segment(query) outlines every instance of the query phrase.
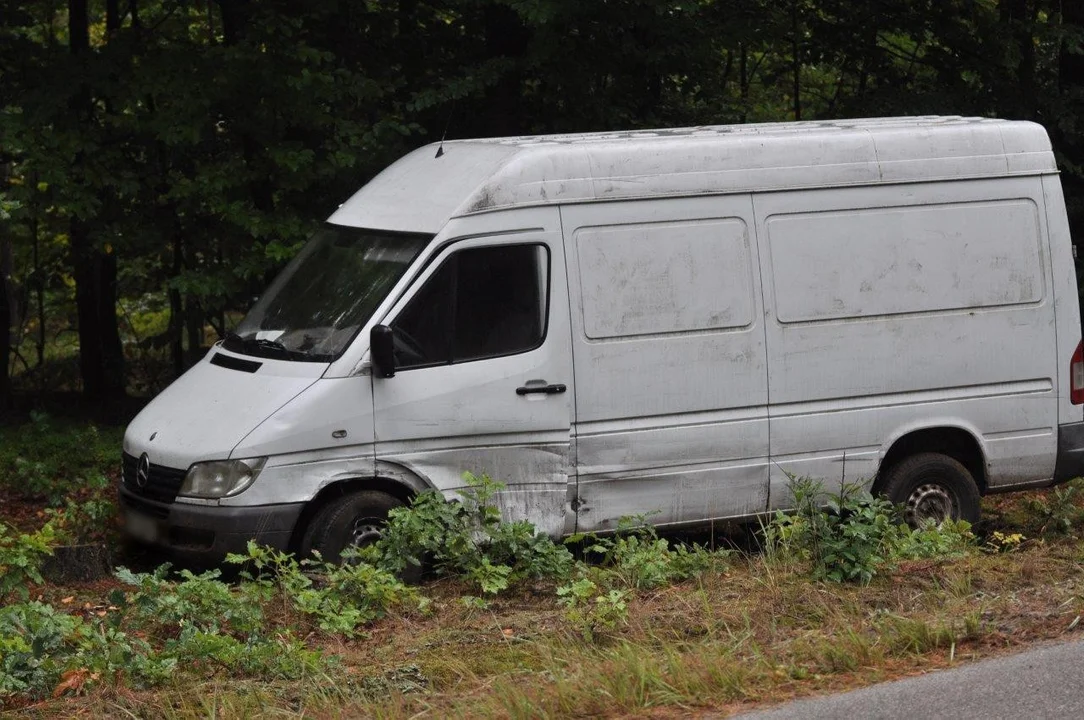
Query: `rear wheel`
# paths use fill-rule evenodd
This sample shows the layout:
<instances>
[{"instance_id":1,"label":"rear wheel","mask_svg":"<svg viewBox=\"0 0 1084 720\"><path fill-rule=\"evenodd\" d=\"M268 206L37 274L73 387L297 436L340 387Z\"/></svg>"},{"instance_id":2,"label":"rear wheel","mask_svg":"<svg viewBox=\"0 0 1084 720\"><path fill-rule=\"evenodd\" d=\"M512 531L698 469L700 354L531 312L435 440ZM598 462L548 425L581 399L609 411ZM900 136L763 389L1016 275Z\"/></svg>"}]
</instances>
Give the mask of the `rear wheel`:
<instances>
[{"instance_id":1,"label":"rear wheel","mask_svg":"<svg viewBox=\"0 0 1084 720\"><path fill-rule=\"evenodd\" d=\"M330 502L314 515L303 535L300 549L302 556L309 557L316 551L325 561L340 563L344 551L351 547L362 547L373 544L380 538L382 529L386 525L388 514L392 509L405 506L403 501L387 493L376 491L361 491L345 495Z\"/></svg>"},{"instance_id":2,"label":"rear wheel","mask_svg":"<svg viewBox=\"0 0 1084 720\"><path fill-rule=\"evenodd\" d=\"M939 523L949 519L957 520L962 519L974 524L980 519L980 495L974 479L965 466L954 458L943 454L930 452L917 454L906 458L887 470L881 492L891 501L903 506L906 520L914 528L930 520Z\"/></svg>"}]
</instances>

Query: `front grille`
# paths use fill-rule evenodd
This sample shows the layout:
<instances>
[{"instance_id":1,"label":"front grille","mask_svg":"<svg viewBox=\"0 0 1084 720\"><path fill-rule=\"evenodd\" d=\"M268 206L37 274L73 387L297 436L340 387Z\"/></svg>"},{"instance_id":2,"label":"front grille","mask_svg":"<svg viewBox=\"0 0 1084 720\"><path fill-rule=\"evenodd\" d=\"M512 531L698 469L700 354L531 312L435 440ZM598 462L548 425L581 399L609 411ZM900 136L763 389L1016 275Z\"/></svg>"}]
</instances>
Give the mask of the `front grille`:
<instances>
[{"instance_id":1,"label":"front grille","mask_svg":"<svg viewBox=\"0 0 1084 720\"><path fill-rule=\"evenodd\" d=\"M135 495L159 502L166 503L173 503L186 475L186 470L151 464L147 482L144 488L139 487L136 476L139 459L127 453L123 453L122 460L122 477L125 488Z\"/></svg>"}]
</instances>

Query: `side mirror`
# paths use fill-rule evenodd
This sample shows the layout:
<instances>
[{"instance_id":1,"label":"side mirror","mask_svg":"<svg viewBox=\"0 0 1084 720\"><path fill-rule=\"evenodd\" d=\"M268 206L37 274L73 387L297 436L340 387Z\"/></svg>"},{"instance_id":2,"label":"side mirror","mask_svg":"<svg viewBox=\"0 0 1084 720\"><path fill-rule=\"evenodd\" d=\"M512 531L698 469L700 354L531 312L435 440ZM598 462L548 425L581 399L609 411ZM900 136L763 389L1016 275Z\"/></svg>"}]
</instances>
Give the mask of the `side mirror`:
<instances>
[{"instance_id":1,"label":"side mirror","mask_svg":"<svg viewBox=\"0 0 1084 720\"><path fill-rule=\"evenodd\" d=\"M377 325L371 328L370 337L370 352L376 377L389 378L395 376L395 364L393 332L391 328L385 325Z\"/></svg>"}]
</instances>

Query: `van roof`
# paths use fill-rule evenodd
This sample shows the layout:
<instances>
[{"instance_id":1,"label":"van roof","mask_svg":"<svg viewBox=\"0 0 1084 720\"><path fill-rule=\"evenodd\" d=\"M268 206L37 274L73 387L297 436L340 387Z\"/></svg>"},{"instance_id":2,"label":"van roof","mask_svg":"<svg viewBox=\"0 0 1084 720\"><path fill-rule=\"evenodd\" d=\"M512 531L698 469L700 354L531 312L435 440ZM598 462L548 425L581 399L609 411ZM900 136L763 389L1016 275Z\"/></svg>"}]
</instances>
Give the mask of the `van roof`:
<instances>
[{"instance_id":1,"label":"van roof","mask_svg":"<svg viewBox=\"0 0 1084 720\"><path fill-rule=\"evenodd\" d=\"M333 224L435 234L452 217L519 206L672 196L683 196L1049 173L1057 172L1047 133L1040 125L1028 122L952 116L927 116L756 124L446 141L440 154L436 143L421 147L389 166L348 200L329 219Z\"/></svg>"}]
</instances>

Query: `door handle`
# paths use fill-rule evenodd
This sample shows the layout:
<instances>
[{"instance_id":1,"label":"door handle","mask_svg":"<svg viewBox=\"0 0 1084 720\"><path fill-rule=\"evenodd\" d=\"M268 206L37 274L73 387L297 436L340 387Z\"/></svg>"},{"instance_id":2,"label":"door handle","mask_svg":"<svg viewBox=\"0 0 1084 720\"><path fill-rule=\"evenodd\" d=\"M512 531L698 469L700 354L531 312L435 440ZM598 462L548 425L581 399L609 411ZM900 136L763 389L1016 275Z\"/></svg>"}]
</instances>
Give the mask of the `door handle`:
<instances>
[{"instance_id":1,"label":"door handle","mask_svg":"<svg viewBox=\"0 0 1084 720\"><path fill-rule=\"evenodd\" d=\"M529 384L516 388L516 394L521 396L531 394L555 394L564 393L567 389L566 384Z\"/></svg>"}]
</instances>

